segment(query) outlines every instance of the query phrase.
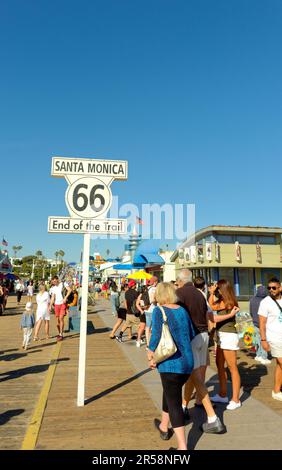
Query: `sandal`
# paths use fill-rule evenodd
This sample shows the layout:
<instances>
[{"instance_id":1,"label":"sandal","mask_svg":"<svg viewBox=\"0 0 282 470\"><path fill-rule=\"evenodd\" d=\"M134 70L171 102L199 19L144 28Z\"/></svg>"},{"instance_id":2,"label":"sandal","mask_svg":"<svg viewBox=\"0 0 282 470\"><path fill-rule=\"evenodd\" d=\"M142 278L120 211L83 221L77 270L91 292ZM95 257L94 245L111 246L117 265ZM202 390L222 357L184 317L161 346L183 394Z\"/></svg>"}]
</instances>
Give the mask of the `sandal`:
<instances>
[{"instance_id":1,"label":"sandal","mask_svg":"<svg viewBox=\"0 0 282 470\"><path fill-rule=\"evenodd\" d=\"M39 341L39 337L35 337L34 336L33 341Z\"/></svg>"}]
</instances>

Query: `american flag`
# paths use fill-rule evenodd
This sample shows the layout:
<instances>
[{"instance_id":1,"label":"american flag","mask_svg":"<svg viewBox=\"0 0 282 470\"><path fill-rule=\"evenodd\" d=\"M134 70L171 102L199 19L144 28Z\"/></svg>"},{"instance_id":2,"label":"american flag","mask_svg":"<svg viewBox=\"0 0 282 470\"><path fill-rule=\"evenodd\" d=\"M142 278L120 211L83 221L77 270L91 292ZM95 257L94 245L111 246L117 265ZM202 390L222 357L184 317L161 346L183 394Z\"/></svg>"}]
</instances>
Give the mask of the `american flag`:
<instances>
[{"instance_id":1,"label":"american flag","mask_svg":"<svg viewBox=\"0 0 282 470\"><path fill-rule=\"evenodd\" d=\"M140 217L136 217L136 223L140 225L143 225L144 223L144 222Z\"/></svg>"},{"instance_id":2,"label":"american flag","mask_svg":"<svg viewBox=\"0 0 282 470\"><path fill-rule=\"evenodd\" d=\"M2 240L2 245L4 246L8 246L8 242L4 239L4 236Z\"/></svg>"}]
</instances>

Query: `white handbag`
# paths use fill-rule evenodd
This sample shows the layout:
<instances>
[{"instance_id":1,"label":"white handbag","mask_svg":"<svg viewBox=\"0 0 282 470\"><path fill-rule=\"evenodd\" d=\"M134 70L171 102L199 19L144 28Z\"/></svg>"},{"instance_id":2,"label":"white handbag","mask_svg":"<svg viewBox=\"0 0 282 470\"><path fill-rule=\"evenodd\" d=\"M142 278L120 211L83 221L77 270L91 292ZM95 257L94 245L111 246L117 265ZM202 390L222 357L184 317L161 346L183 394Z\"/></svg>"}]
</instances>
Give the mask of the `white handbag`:
<instances>
[{"instance_id":1,"label":"white handbag","mask_svg":"<svg viewBox=\"0 0 282 470\"><path fill-rule=\"evenodd\" d=\"M162 329L161 338L157 347L154 353L154 362L157 364L165 360L174 355L177 351L177 347L170 332L169 327L167 321L167 317L165 313L164 308L159 306L163 316L163 321Z\"/></svg>"}]
</instances>

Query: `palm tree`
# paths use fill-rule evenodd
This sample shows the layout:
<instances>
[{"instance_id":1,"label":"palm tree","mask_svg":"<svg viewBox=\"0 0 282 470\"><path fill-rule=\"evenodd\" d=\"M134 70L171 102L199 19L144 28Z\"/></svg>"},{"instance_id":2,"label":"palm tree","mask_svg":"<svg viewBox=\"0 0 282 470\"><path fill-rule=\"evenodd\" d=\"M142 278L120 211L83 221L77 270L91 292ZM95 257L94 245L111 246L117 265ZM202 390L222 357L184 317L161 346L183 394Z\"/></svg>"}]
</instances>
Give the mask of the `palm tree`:
<instances>
[{"instance_id":1,"label":"palm tree","mask_svg":"<svg viewBox=\"0 0 282 470\"><path fill-rule=\"evenodd\" d=\"M23 247L21 246L13 246L12 248L14 252L14 258L18 257L17 256L17 252L21 250Z\"/></svg>"},{"instance_id":2,"label":"palm tree","mask_svg":"<svg viewBox=\"0 0 282 470\"><path fill-rule=\"evenodd\" d=\"M57 251L53 254L55 254L56 262L56 266L57 268L57 264L59 255L59 251Z\"/></svg>"},{"instance_id":3,"label":"palm tree","mask_svg":"<svg viewBox=\"0 0 282 470\"><path fill-rule=\"evenodd\" d=\"M63 257L65 256L65 252L63 250L59 250L59 252L58 252L61 259L61 264L63 264Z\"/></svg>"},{"instance_id":4,"label":"palm tree","mask_svg":"<svg viewBox=\"0 0 282 470\"><path fill-rule=\"evenodd\" d=\"M16 258L17 250L18 247L16 246L12 246L12 247L14 254L14 258Z\"/></svg>"},{"instance_id":5,"label":"palm tree","mask_svg":"<svg viewBox=\"0 0 282 470\"><path fill-rule=\"evenodd\" d=\"M42 258L43 254L44 253L40 250L38 250L35 254L36 257L38 258Z\"/></svg>"}]
</instances>

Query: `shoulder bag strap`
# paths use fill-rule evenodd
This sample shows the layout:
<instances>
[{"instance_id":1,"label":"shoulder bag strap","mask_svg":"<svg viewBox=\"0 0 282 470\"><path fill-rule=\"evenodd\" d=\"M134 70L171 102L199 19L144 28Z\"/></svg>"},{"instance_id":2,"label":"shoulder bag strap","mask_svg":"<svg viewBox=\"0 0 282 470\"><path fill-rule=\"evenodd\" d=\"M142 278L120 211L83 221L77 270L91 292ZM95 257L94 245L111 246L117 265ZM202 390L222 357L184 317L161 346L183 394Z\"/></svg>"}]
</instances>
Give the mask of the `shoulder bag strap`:
<instances>
[{"instance_id":1,"label":"shoulder bag strap","mask_svg":"<svg viewBox=\"0 0 282 470\"><path fill-rule=\"evenodd\" d=\"M270 296L271 298L276 304L280 310L280 312L282 312L282 308L278 302L277 302L275 298L274 300L274 298Z\"/></svg>"},{"instance_id":2,"label":"shoulder bag strap","mask_svg":"<svg viewBox=\"0 0 282 470\"><path fill-rule=\"evenodd\" d=\"M161 306L159 306L160 309L163 317L163 321L166 323L167 322L167 318L164 308Z\"/></svg>"}]
</instances>

